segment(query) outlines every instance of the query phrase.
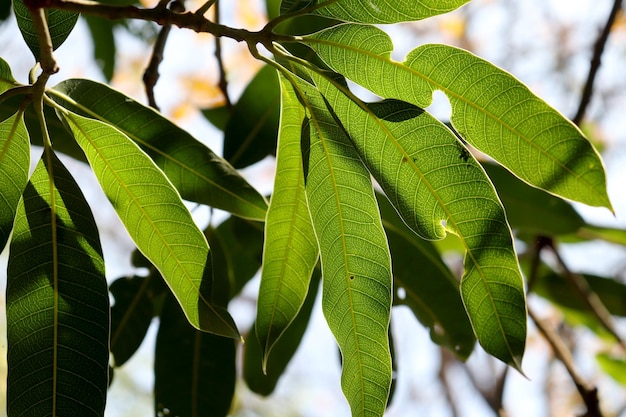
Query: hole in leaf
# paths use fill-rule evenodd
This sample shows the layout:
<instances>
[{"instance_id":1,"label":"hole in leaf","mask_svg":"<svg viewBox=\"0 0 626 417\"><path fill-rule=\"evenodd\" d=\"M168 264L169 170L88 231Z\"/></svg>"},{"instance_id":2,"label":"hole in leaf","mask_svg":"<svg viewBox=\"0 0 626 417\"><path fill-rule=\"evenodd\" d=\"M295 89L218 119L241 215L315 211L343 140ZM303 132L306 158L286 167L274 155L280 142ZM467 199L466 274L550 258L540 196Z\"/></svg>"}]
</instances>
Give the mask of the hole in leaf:
<instances>
[{"instance_id":1,"label":"hole in leaf","mask_svg":"<svg viewBox=\"0 0 626 417\"><path fill-rule=\"evenodd\" d=\"M400 300L405 300L406 298L406 291L404 288L400 287L398 287L396 291L397 297Z\"/></svg>"},{"instance_id":2,"label":"hole in leaf","mask_svg":"<svg viewBox=\"0 0 626 417\"><path fill-rule=\"evenodd\" d=\"M448 121L451 119L452 109L449 101L446 95L442 91L436 90L433 93L433 99L431 105L426 108L428 112L438 119L442 121Z\"/></svg>"}]
</instances>

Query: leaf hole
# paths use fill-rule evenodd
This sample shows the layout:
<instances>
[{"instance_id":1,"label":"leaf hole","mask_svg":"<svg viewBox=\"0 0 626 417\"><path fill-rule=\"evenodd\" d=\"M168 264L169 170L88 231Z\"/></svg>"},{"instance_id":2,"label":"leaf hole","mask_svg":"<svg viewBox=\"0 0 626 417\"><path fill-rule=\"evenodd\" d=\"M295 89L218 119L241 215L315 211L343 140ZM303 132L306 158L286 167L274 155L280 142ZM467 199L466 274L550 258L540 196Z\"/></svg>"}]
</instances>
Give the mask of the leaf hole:
<instances>
[{"instance_id":1,"label":"leaf hole","mask_svg":"<svg viewBox=\"0 0 626 417\"><path fill-rule=\"evenodd\" d=\"M396 291L397 298L400 300L405 300L406 298L406 290L402 287L398 287Z\"/></svg>"},{"instance_id":2,"label":"leaf hole","mask_svg":"<svg viewBox=\"0 0 626 417\"><path fill-rule=\"evenodd\" d=\"M349 278L352 282L355 278L355 276L354 275L350 275Z\"/></svg>"},{"instance_id":3,"label":"leaf hole","mask_svg":"<svg viewBox=\"0 0 626 417\"><path fill-rule=\"evenodd\" d=\"M436 118L443 121L447 121L451 120L452 109L449 101L447 96L443 92L439 90L435 90L433 93L431 105L425 109L430 113Z\"/></svg>"},{"instance_id":4,"label":"leaf hole","mask_svg":"<svg viewBox=\"0 0 626 417\"><path fill-rule=\"evenodd\" d=\"M445 335L445 331L443 327L438 323L434 323L433 327L433 331L439 336L443 336Z\"/></svg>"}]
</instances>

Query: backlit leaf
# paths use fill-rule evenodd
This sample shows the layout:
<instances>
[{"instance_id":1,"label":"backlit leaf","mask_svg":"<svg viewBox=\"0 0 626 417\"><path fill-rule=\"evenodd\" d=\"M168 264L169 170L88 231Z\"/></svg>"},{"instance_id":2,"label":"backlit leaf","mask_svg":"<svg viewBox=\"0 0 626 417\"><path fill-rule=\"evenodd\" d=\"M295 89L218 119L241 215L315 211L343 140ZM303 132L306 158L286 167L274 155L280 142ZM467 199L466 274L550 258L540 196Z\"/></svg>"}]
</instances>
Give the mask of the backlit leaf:
<instances>
[{"instance_id":1,"label":"backlit leaf","mask_svg":"<svg viewBox=\"0 0 626 417\"><path fill-rule=\"evenodd\" d=\"M445 13L454 10L468 2L470 0L422 0L418 1L404 0L397 0L390 2L382 0L283 0L281 4L281 15L303 9L310 9L313 13L341 20L359 23L373 23L377 24L402 22L419 20Z\"/></svg>"},{"instance_id":2,"label":"backlit leaf","mask_svg":"<svg viewBox=\"0 0 626 417\"><path fill-rule=\"evenodd\" d=\"M7 400L7 413L11 416L46 416L75 415L101 417L104 412L108 381L109 302L104 270L104 263L97 230L91 211L74 180L52 151L47 151L39 163L26 187L19 207L11 246L7 277L8 367Z\"/></svg>"},{"instance_id":3,"label":"backlit leaf","mask_svg":"<svg viewBox=\"0 0 626 417\"><path fill-rule=\"evenodd\" d=\"M306 179L306 190L316 236L320 250L323 279L322 308L328 324L336 339L342 354L342 389L350 405L354 417L382 415L386 407L391 381L391 362L388 338L392 284L390 254L373 190L370 176L344 133L336 124L318 91L303 81L298 81L297 91L310 118L308 122L310 145L305 151L308 155L305 165L309 167Z\"/></svg>"},{"instance_id":4,"label":"backlit leaf","mask_svg":"<svg viewBox=\"0 0 626 417\"><path fill-rule=\"evenodd\" d=\"M281 113L279 145L277 155L277 173L265 226L265 240L261 283L257 307L256 331L263 353L263 363L265 364L272 348L296 316L306 297L312 272L317 262L319 252L312 225L305 190L300 138L302 131L305 114L289 82L281 77Z\"/></svg>"},{"instance_id":5,"label":"backlit leaf","mask_svg":"<svg viewBox=\"0 0 626 417\"><path fill-rule=\"evenodd\" d=\"M445 45L423 45L410 52L403 63L391 59L393 44L385 32L372 26L345 24L307 37L307 43L318 52L324 61L336 71L382 97L400 99L424 108L431 104L433 90L441 90L447 95L452 107L451 122L460 135L473 146L492 157L524 181L557 195L593 206L612 208L606 191L605 172L599 155L577 127L529 91L527 87L509 74L490 63L466 51Z\"/></svg>"},{"instance_id":6,"label":"backlit leaf","mask_svg":"<svg viewBox=\"0 0 626 417\"><path fill-rule=\"evenodd\" d=\"M197 202L228 211L241 217L264 221L267 204L265 198L241 177L234 168L204 145L155 111L146 107L106 85L87 80L69 80L61 83L49 92L50 96L68 109L115 126L139 145L165 173L184 199Z\"/></svg>"},{"instance_id":7,"label":"backlit leaf","mask_svg":"<svg viewBox=\"0 0 626 417\"><path fill-rule=\"evenodd\" d=\"M13 76L10 67L6 61L0 58L0 94L7 90L11 88L19 85Z\"/></svg>"},{"instance_id":8,"label":"backlit leaf","mask_svg":"<svg viewBox=\"0 0 626 417\"><path fill-rule=\"evenodd\" d=\"M452 132L422 109L397 100L387 100L366 105L350 94L340 83L315 75L314 79L344 128L362 159L404 221L412 230L425 239L441 239L448 231L457 235L465 247L464 273L461 282L461 295L478 340L487 352L520 371L526 336L526 304L524 286L513 245L511 231L507 223L504 210L486 174L472 156Z\"/></svg>"},{"instance_id":9,"label":"backlit leaf","mask_svg":"<svg viewBox=\"0 0 626 417\"><path fill-rule=\"evenodd\" d=\"M212 275L209 247L204 236L195 224L190 214L175 189L162 172L140 148L120 131L105 123L63 110L62 114L84 152L101 186L138 248L160 272L180 303L190 323L198 329L230 337L239 337L234 322L226 310L212 302Z\"/></svg>"},{"instance_id":10,"label":"backlit leaf","mask_svg":"<svg viewBox=\"0 0 626 417\"><path fill-rule=\"evenodd\" d=\"M30 165L30 147L28 134L23 119L23 112L19 110L16 114L0 123L0 248L0 252L4 249L12 229L17 207L23 190L27 183Z\"/></svg>"}]
</instances>

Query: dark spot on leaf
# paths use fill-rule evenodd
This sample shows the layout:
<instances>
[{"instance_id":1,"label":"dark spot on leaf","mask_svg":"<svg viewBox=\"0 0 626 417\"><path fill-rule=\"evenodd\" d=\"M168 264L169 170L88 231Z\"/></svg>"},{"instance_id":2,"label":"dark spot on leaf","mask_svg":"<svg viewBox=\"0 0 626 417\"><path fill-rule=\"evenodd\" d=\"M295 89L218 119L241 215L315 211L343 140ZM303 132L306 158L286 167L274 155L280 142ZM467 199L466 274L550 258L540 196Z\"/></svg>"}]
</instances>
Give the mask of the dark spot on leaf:
<instances>
[{"instance_id":1,"label":"dark spot on leaf","mask_svg":"<svg viewBox=\"0 0 626 417\"><path fill-rule=\"evenodd\" d=\"M354 274L353 276L352 274L349 278L350 280L354 280L355 278Z\"/></svg>"}]
</instances>

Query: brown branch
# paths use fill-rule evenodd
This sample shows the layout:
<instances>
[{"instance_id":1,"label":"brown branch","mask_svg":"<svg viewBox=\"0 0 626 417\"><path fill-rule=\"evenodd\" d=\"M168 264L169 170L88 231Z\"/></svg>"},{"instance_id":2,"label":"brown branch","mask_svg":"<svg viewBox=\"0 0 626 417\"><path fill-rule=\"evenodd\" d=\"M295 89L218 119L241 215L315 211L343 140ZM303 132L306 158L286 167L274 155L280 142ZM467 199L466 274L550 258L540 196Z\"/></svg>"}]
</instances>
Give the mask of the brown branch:
<instances>
[{"instance_id":1,"label":"brown branch","mask_svg":"<svg viewBox=\"0 0 626 417\"><path fill-rule=\"evenodd\" d=\"M576 114L572 120L576 125L580 125L584 116L592 95L595 78L601 64L601 58L613 25L618 13L622 6L622 0L614 0L614 4L608 17L604 27L595 43L594 49L591 61L587 80L584 87L579 106Z\"/></svg>"},{"instance_id":2,"label":"brown branch","mask_svg":"<svg viewBox=\"0 0 626 417\"><path fill-rule=\"evenodd\" d=\"M228 86L224 64L222 54L221 38L216 36L215 41L215 56L217 61L219 73L219 80L218 85L224 97L226 105L230 110L233 106L228 93ZM219 0L214 3L215 22L219 25L220 19L220 13Z\"/></svg>"},{"instance_id":3,"label":"brown branch","mask_svg":"<svg viewBox=\"0 0 626 417\"><path fill-rule=\"evenodd\" d=\"M585 380L576 368L572 355L563 342L553 329L537 316L529 306L528 311L529 315L541 333L552 348L556 358L562 362L573 381L586 406L587 412L580 417L604 417L599 406L599 401L597 393L597 388Z\"/></svg>"}]
</instances>

